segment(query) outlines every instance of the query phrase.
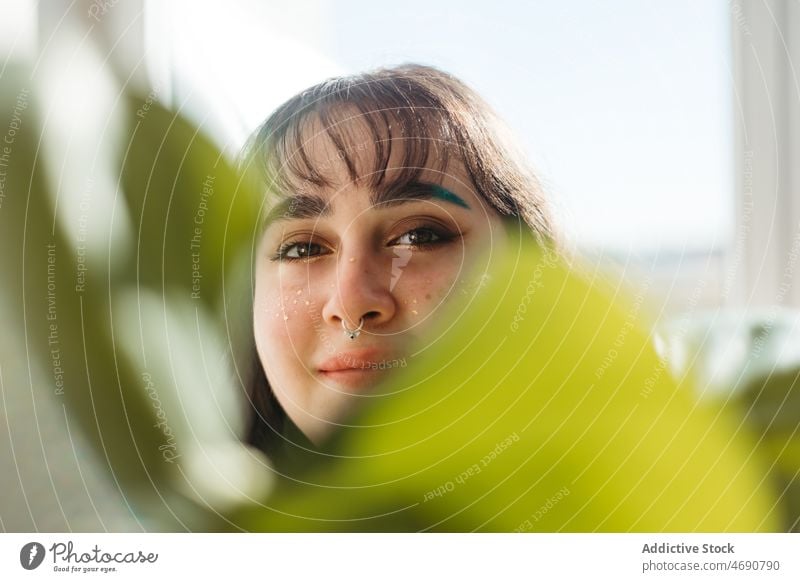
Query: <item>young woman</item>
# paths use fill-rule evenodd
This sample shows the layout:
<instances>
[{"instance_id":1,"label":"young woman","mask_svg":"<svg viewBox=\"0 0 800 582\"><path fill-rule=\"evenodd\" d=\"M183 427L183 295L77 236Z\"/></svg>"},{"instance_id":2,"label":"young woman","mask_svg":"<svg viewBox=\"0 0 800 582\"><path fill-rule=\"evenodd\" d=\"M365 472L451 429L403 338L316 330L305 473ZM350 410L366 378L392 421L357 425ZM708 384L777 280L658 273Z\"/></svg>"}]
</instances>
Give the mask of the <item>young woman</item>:
<instances>
[{"instance_id":1,"label":"young woman","mask_svg":"<svg viewBox=\"0 0 800 582\"><path fill-rule=\"evenodd\" d=\"M460 289L478 257L502 253L508 229L530 228L542 242L553 242L554 234L549 211L539 183L486 103L472 90L453 76L431 67L409 64L353 76L329 79L293 97L276 110L252 136L245 150L244 163L257 173L265 199L262 236L255 257L254 333L257 354L251 396L254 409L248 440L279 461L294 450L311 450L322 444L375 385L396 369L411 365L409 346L424 347L428 332L449 297Z\"/></svg>"}]
</instances>

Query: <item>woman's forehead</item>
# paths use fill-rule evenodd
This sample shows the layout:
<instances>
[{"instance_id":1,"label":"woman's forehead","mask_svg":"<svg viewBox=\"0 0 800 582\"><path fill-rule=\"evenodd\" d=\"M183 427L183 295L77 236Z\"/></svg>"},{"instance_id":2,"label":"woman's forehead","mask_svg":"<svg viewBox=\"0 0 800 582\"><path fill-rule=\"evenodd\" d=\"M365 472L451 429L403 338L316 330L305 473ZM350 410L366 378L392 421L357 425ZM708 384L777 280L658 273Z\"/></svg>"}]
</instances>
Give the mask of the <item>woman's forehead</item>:
<instances>
[{"instance_id":1,"label":"woman's forehead","mask_svg":"<svg viewBox=\"0 0 800 582\"><path fill-rule=\"evenodd\" d=\"M374 119L376 112L365 114L351 108L327 116L324 120L318 115L309 115L307 121L299 125L295 150L286 152L289 161L283 169L289 182L296 188L301 184L307 189L341 189L353 184L372 189L394 185L400 187L404 182L421 181L441 183L450 175L457 181L466 181L467 173L459 155L453 155L454 144L445 142L431 135L407 135L387 116L381 116L378 123Z\"/></svg>"},{"instance_id":2,"label":"woman's forehead","mask_svg":"<svg viewBox=\"0 0 800 582\"><path fill-rule=\"evenodd\" d=\"M295 137L297 146L283 169L283 178L277 199L271 203L264 225L272 224L277 217L306 218L328 215L357 196L371 206L384 207L390 201L421 199L436 199L468 209L481 205L480 198L461 160L429 138L408 137L385 132L383 148L376 145L375 132L363 115L340 117L335 124L324 124L320 118L309 121Z\"/></svg>"}]
</instances>

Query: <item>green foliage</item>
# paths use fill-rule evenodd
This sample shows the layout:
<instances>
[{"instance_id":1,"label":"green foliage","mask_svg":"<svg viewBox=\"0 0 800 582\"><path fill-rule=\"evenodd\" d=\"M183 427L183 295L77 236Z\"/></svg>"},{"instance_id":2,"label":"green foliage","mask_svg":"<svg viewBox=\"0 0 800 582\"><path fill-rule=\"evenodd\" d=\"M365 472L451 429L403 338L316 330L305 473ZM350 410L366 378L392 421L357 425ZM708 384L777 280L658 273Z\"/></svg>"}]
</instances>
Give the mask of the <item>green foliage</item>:
<instances>
[{"instance_id":1,"label":"green foliage","mask_svg":"<svg viewBox=\"0 0 800 582\"><path fill-rule=\"evenodd\" d=\"M238 360L237 342L249 331L248 278L246 251L254 234L259 201L242 190L239 173L221 157L219 150L192 125L145 98L125 98L114 110L97 113L117 117L125 131L116 137L122 146L110 167L95 168L98 173L108 172L117 179L118 192L97 191L93 174L80 177L85 191L75 191L73 182L59 180L70 151L47 146L54 130L35 107L39 97L26 71L7 70L3 75L2 112L10 117L17 94L27 86L31 96L13 148L0 221L4 282L2 299L10 308L12 328L22 342L20 352L64 385L42 387L64 403L73 419L93 444L101 463L127 499L159 528L170 529L214 527L206 510L185 494L187 474L173 458L194 445L208 442L206 426L215 420L209 415L199 419L182 395L191 390L210 405L217 394L236 391L230 367L221 362L219 351L229 351L231 363ZM202 229L200 290L194 296L192 236L199 225ZM214 194L208 198L203 225L196 224L200 198L209 175L213 177ZM80 159L89 160L107 143L96 135L96 150L81 152ZM26 383L27 379L7 379L11 385ZM145 102L150 107L146 115L137 114ZM219 349L209 356L201 351L211 346ZM0 120L6 128L10 118Z\"/></svg>"},{"instance_id":2,"label":"green foliage","mask_svg":"<svg viewBox=\"0 0 800 582\"><path fill-rule=\"evenodd\" d=\"M780 531L800 532L800 420L797 413L800 408L800 369L794 368L775 372L754 380L747 386L740 397L728 405L742 416L743 422L759 436L759 451L769 469L770 479L779 495L782 505Z\"/></svg>"}]
</instances>

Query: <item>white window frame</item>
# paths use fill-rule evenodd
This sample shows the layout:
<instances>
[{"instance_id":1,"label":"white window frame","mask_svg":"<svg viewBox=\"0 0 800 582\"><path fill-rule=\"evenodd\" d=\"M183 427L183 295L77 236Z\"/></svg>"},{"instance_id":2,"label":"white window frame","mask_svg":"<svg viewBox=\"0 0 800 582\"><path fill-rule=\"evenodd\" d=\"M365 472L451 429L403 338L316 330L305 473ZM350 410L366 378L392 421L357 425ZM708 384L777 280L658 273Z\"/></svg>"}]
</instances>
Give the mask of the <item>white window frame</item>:
<instances>
[{"instance_id":1,"label":"white window frame","mask_svg":"<svg viewBox=\"0 0 800 582\"><path fill-rule=\"evenodd\" d=\"M772 306L800 308L800 5L794 0L734 0L731 5L734 46L736 114L735 129L736 169L736 238L727 271L733 282L729 304L738 308Z\"/></svg>"}]
</instances>

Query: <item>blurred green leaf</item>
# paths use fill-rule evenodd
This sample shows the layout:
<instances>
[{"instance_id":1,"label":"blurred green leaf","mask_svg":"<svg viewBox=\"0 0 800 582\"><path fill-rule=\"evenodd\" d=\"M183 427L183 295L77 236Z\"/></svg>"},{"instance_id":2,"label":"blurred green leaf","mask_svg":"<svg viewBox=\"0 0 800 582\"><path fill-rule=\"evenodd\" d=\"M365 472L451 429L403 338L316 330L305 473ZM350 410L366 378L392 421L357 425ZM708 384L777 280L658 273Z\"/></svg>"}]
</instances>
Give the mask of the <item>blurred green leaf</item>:
<instances>
[{"instance_id":1,"label":"blurred green leaf","mask_svg":"<svg viewBox=\"0 0 800 582\"><path fill-rule=\"evenodd\" d=\"M38 84L23 70L8 69L3 75L1 124L8 127L21 91L27 90L27 103L12 151L0 221L4 281L2 301L14 308L13 327L33 365L47 371L54 384L40 387L62 401L95 448L101 463L127 500L156 527L173 530L219 527L212 496L203 490L204 477L191 469L196 463L175 462L188 450L217 448L227 421L220 414L240 414L240 408L220 403L240 393L232 366L251 354L242 354L250 330L249 283L250 242L256 229L259 201L240 182L240 175L197 129L149 98L131 97L96 113L120 120L125 133L113 137L122 145L113 167L96 169L117 177L120 192L92 191L93 176L85 176L86 192L74 192L76 181L59 182L57 171L71 155L68 143L49 144L53 130L37 109ZM135 240L111 240L123 236L108 227L123 216L135 221ZM201 414L180 396L191 388L208 401ZM82 229L107 234L107 239L88 242L69 220L77 216ZM97 135L88 141L98 149L113 141ZM227 431L227 441L238 444L235 425ZM24 378L5 378L9 386L26 382ZM148 103L147 115L141 116L142 103Z\"/></svg>"},{"instance_id":2,"label":"blurred green leaf","mask_svg":"<svg viewBox=\"0 0 800 582\"><path fill-rule=\"evenodd\" d=\"M781 531L800 531L800 414L800 368L775 371L754 380L735 398L728 403L728 407L742 416L744 422L758 435L760 452L769 470L769 475L782 504L781 521Z\"/></svg>"}]
</instances>

